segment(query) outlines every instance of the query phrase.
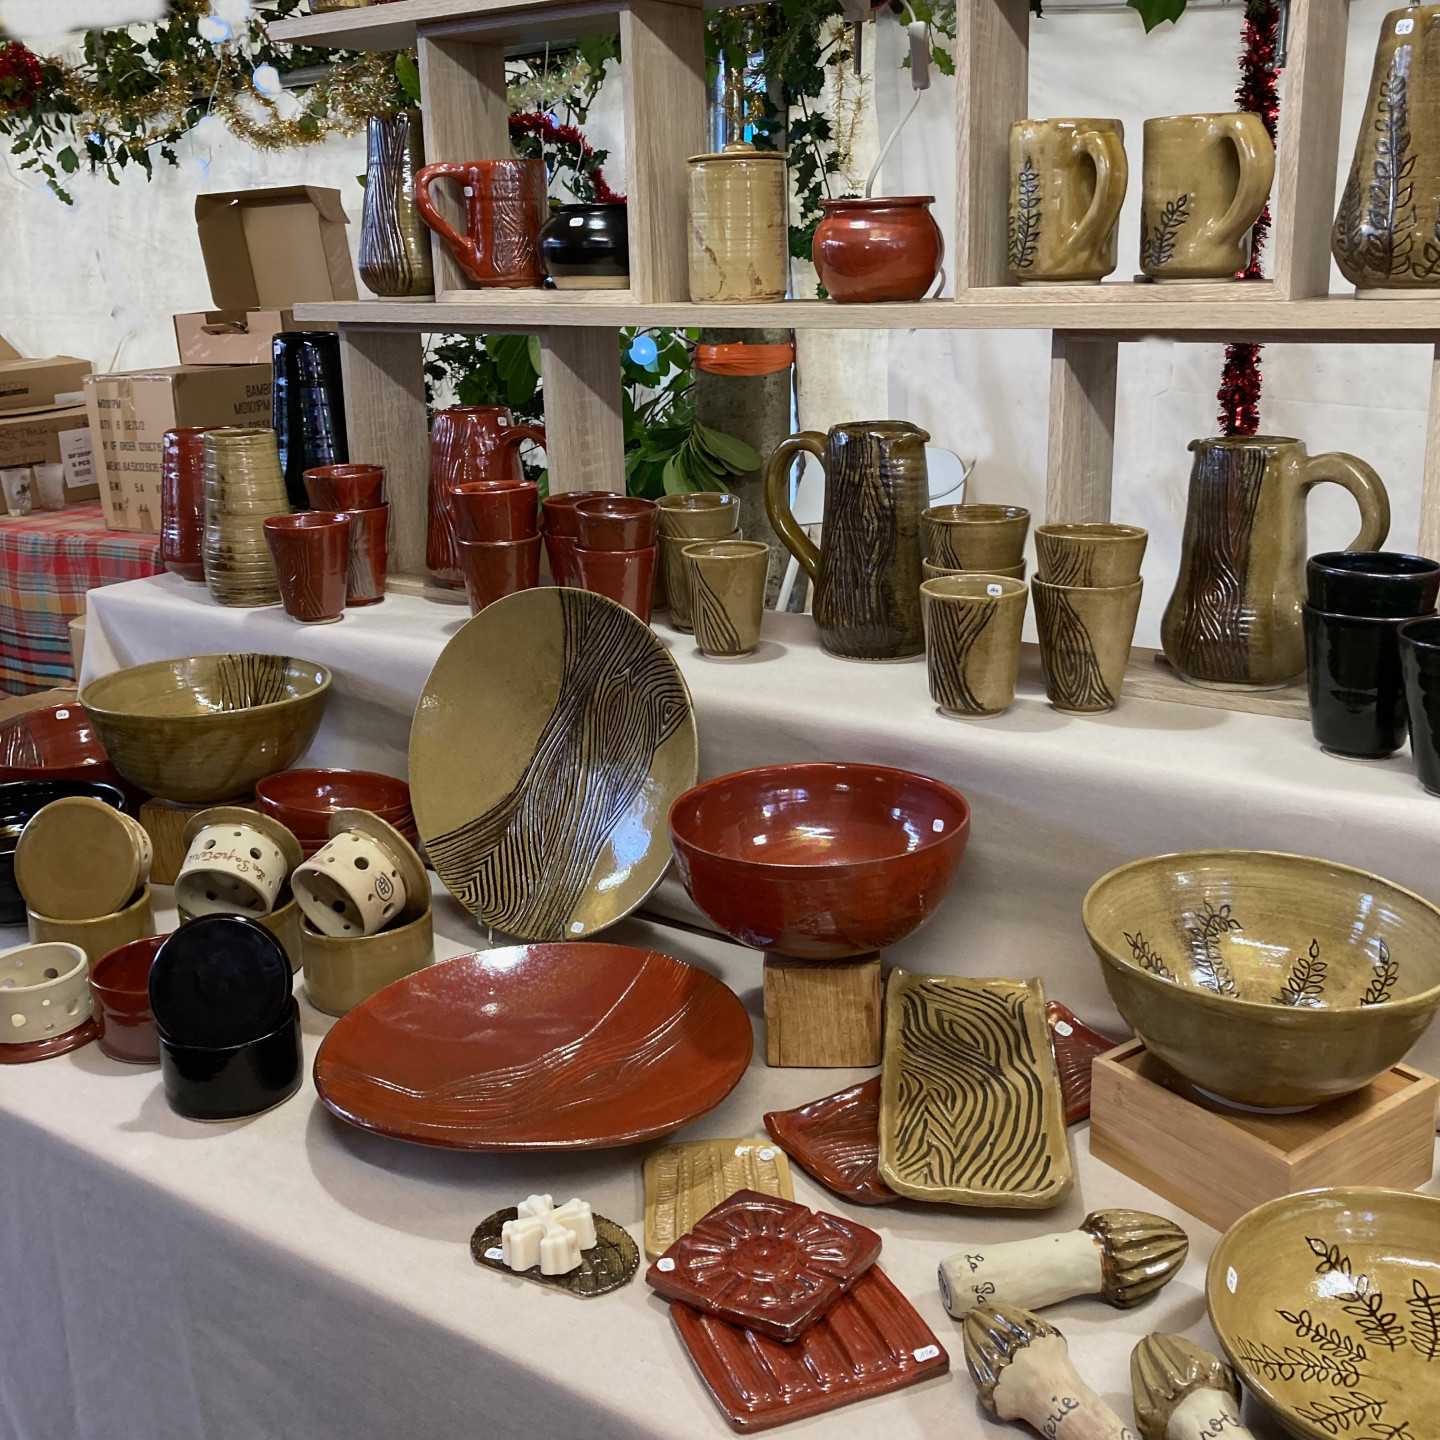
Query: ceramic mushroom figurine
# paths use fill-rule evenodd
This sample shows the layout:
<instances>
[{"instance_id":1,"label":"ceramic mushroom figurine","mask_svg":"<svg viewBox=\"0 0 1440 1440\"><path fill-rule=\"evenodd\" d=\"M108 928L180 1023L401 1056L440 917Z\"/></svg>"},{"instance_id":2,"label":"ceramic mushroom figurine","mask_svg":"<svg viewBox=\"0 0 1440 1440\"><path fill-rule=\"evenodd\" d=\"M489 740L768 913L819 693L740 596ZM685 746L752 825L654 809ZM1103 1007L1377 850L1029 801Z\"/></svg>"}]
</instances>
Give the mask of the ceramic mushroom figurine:
<instances>
[{"instance_id":1,"label":"ceramic mushroom figurine","mask_svg":"<svg viewBox=\"0 0 1440 1440\"><path fill-rule=\"evenodd\" d=\"M1240 1419L1240 1387L1231 1367L1207 1349L1180 1335L1155 1332L1140 1341L1132 1352L1130 1368L1136 1422L1144 1440L1206 1440L1221 1435L1227 1440L1254 1440Z\"/></svg>"},{"instance_id":2,"label":"ceramic mushroom figurine","mask_svg":"<svg viewBox=\"0 0 1440 1440\"><path fill-rule=\"evenodd\" d=\"M1134 1434L1110 1406L1081 1379L1070 1360L1067 1343L1060 1332L1032 1312L1014 1306L981 1304L970 1310L963 1324L963 1342L968 1369L985 1408L1002 1420L1024 1420L1048 1440L1135 1440Z\"/></svg>"},{"instance_id":3,"label":"ceramic mushroom figurine","mask_svg":"<svg viewBox=\"0 0 1440 1440\"><path fill-rule=\"evenodd\" d=\"M990 1301L1037 1310L1079 1295L1098 1294L1117 1308L1130 1308L1164 1285L1180 1270L1188 1252L1188 1237L1175 1223L1158 1215L1127 1209L1113 1209L1091 1213L1076 1231L1024 1240L967 1246L939 1263L939 1287L949 1314L962 1319L976 1305Z\"/></svg>"}]
</instances>

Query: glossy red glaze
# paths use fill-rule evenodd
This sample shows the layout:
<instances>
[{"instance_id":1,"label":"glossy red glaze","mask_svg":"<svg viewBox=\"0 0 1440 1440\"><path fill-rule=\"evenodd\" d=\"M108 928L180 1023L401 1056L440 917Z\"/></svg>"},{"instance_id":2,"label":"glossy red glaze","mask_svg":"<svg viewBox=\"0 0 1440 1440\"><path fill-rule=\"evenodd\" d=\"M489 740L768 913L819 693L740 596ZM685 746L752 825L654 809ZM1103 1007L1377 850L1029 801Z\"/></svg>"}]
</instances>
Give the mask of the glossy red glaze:
<instances>
[{"instance_id":1,"label":"glossy red glaze","mask_svg":"<svg viewBox=\"0 0 1440 1440\"><path fill-rule=\"evenodd\" d=\"M547 527L542 533L546 557L552 578L557 586L574 586L578 584L574 563L575 540L554 533Z\"/></svg>"},{"instance_id":2,"label":"glossy red glaze","mask_svg":"<svg viewBox=\"0 0 1440 1440\"><path fill-rule=\"evenodd\" d=\"M0 782L75 779L120 783L85 709L76 700L24 712L0 725Z\"/></svg>"},{"instance_id":3,"label":"glossy red glaze","mask_svg":"<svg viewBox=\"0 0 1440 1440\"><path fill-rule=\"evenodd\" d=\"M401 832L413 845L417 839L408 783L389 775L360 770L324 769L301 769L278 772L257 782L254 793L257 810L286 826L297 837L308 858L327 842L330 814L339 809L363 809L375 814Z\"/></svg>"},{"instance_id":4,"label":"glossy red glaze","mask_svg":"<svg viewBox=\"0 0 1440 1440\"><path fill-rule=\"evenodd\" d=\"M39 1040L17 1044L0 1043L0 1064L19 1064L35 1062L61 1055L82 1047L99 1036L99 1024L93 1015L75 1029Z\"/></svg>"},{"instance_id":5,"label":"glossy red glaze","mask_svg":"<svg viewBox=\"0 0 1440 1440\"><path fill-rule=\"evenodd\" d=\"M336 620L343 614L346 602L350 549L350 522L346 515L316 511L306 511L270 517L264 521L264 534L272 556L284 609L295 619L312 624Z\"/></svg>"},{"instance_id":6,"label":"glossy red glaze","mask_svg":"<svg viewBox=\"0 0 1440 1440\"><path fill-rule=\"evenodd\" d=\"M1087 1118L1090 1112L1092 1084L1091 1068L1095 1058L1122 1043L1105 1036L1086 1025L1067 1007L1056 1001L1048 1001L1044 1009L1064 1101L1066 1122L1068 1126Z\"/></svg>"},{"instance_id":7,"label":"glossy red glaze","mask_svg":"<svg viewBox=\"0 0 1440 1440\"><path fill-rule=\"evenodd\" d=\"M534 588L539 582L541 537L536 535L527 539L495 542L458 540L457 544L471 615L476 614L495 601L524 589Z\"/></svg>"},{"instance_id":8,"label":"glossy red glaze","mask_svg":"<svg viewBox=\"0 0 1440 1440\"><path fill-rule=\"evenodd\" d=\"M378 991L339 1020L323 1040L314 1065L315 1086L327 1108L353 1125L412 1142L467 1150L594 1149L625 1145L668 1133L708 1113L732 1090L748 1067L753 1044L751 1019L736 995L709 974L663 954L615 944L574 942L500 948L435 964Z\"/></svg>"},{"instance_id":9,"label":"glossy red glaze","mask_svg":"<svg viewBox=\"0 0 1440 1440\"><path fill-rule=\"evenodd\" d=\"M385 474L383 466L366 464L346 464L315 467L305 471L303 476L306 492L315 510L330 512L347 512L374 508L385 504L383 493Z\"/></svg>"},{"instance_id":10,"label":"glossy red glaze","mask_svg":"<svg viewBox=\"0 0 1440 1440\"><path fill-rule=\"evenodd\" d=\"M584 549L623 551L644 549L656 545L658 526L658 508L652 500L628 497L586 497L573 507L578 545Z\"/></svg>"},{"instance_id":11,"label":"glossy red glaze","mask_svg":"<svg viewBox=\"0 0 1440 1440\"><path fill-rule=\"evenodd\" d=\"M346 607L363 606L381 602L384 598L388 567L389 504L384 502L378 506L344 512L350 521L348 564L346 582Z\"/></svg>"},{"instance_id":12,"label":"glossy red glaze","mask_svg":"<svg viewBox=\"0 0 1440 1440\"><path fill-rule=\"evenodd\" d=\"M156 953L169 935L156 935L128 943L103 955L91 968L90 983L94 1013L100 1027L99 1042L101 1050L112 1058L129 1063L159 1064L159 1037L148 994L149 971Z\"/></svg>"},{"instance_id":13,"label":"glossy red glaze","mask_svg":"<svg viewBox=\"0 0 1440 1440\"><path fill-rule=\"evenodd\" d=\"M163 436L161 468L161 557L166 569L190 581L201 582L205 579L202 556L202 545L204 518L203 489L204 452L203 447L204 426L167 430Z\"/></svg>"},{"instance_id":14,"label":"glossy red glaze","mask_svg":"<svg viewBox=\"0 0 1440 1440\"><path fill-rule=\"evenodd\" d=\"M881 1235L844 1217L810 1210L794 1201L745 1189L735 1192L707 1213L650 1267L644 1279L661 1296L785 1342L793 1341L824 1315L880 1257Z\"/></svg>"},{"instance_id":15,"label":"glossy red glaze","mask_svg":"<svg viewBox=\"0 0 1440 1440\"><path fill-rule=\"evenodd\" d=\"M942 232L928 209L933 195L821 201L824 215L815 232L812 254L820 282L836 302L914 301L926 297L940 272L944 249Z\"/></svg>"},{"instance_id":16,"label":"glossy red glaze","mask_svg":"<svg viewBox=\"0 0 1440 1440\"><path fill-rule=\"evenodd\" d=\"M573 540L578 539L579 531L575 507L582 502L594 499L617 499L626 498L611 492L593 490L568 492L548 495L542 503L545 532Z\"/></svg>"},{"instance_id":17,"label":"glossy red glaze","mask_svg":"<svg viewBox=\"0 0 1440 1440\"><path fill-rule=\"evenodd\" d=\"M444 241L467 276L481 287L532 288L542 285L546 276L539 249L539 233L548 218L547 175L543 161L537 159L486 159L467 162L440 162L424 166L414 177L414 199L423 219ZM441 178L453 179L462 190L466 214L466 233L460 234L436 208L430 193L432 183Z\"/></svg>"},{"instance_id":18,"label":"glossy red glaze","mask_svg":"<svg viewBox=\"0 0 1440 1440\"><path fill-rule=\"evenodd\" d=\"M698 907L727 934L754 948L803 959L830 960L869 954L899 941L930 918L946 894L960 865L969 833L969 806L959 793L935 779L903 770L860 764L803 764L766 767L726 775L694 787L673 804L668 827L682 880Z\"/></svg>"},{"instance_id":19,"label":"glossy red glaze","mask_svg":"<svg viewBox=\"0 0 1440 1440\"><path fill-rule=\"evenodd\" d=\"M639 550L588 550L576 544L573 550L574 585L605 596L624 606L644 622L649 623L653 601L654 579L658 547L654 545Z\"/></svg>"},{"instance_id":20,"label":"glossy red glaze","mask_svg":"<svg viewBox=\"0 0 1440 1440\"><path fill-rule=\"evenodd\" d=\"M450 505L457 524L458 538L462 540L493 542L530 539L539 533L539 501L538 486L535 482L512 481L508 482L473 482L453 487L448 492Z\"/></svg>"},{"instance_id":21,"label":"glossy red glaze","mask_svg":"<svg viewBox=\"0 0 1440 1440\"><path fill-rule=\"evenodd\" d=\"M787 1154L824 1185L856 1204L889 1204L900 1199L880 1177L878 1134L881 1082L879 1076L791 1110L766 1113L763 1118L768 1133Z\"/></svg>"},{"instance_id":22,"label":"glossy red glaze","mask_svg":"<svg viewBox=\"0 0 1440 1440\"><path fill-rule=\"evenodd\" d=\"M476 482L519 481L524 479L518 448L527 439L543 445L545 432L541 425L516 425L508 408L501 406L454 407L437 412L431 428L429 502L426 545L426 566L439 582L457 587L464 583L454 545L457 538L455 519L450 507L448 491L456 486Z\"/></svg>"}]
</instances>

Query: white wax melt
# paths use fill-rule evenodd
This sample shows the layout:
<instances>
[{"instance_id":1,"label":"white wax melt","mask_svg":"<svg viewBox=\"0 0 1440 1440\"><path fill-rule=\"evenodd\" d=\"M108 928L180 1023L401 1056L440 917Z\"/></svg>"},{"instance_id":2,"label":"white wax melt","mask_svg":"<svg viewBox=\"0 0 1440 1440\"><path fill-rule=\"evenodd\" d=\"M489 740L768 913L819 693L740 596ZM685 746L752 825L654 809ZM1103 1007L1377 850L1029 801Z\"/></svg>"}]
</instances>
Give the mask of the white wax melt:
<instances>
[{"instance_id":1,"label":"white wax melt","mask_svg":"<svg viewBox=\"0 0 1440 1440\"><path fill-rule=\"evenodd\" d=\"M502 1261L507 1267L519 1271L530 1269L542 1261L542 1246L548 1229L544 1218L529 1216L505 1222L502 1227Z\"/></svg>"},{"instance_id":2,"label":"white wax melt","mask_svg":"<svg viewBox=\"0 0 1440 1440\"><path fill-rule=\"evenodd\" d=\"M541 1274L549 1276L567 1274L581 1265L581 1248L578 1236L563 1225L551 1223L545 1229L540 1244L540 1258Z\"/></svg>"},{"instance_id":3,"label":"white wax melt","mask_svg":"<svg viewBox=\"0 0 1440 1440\"><path fill-rule=\"evenodd\" d=\"M553 1211L548 1218L553 1222L576 1234L580 1250L588 1250L596 1245L597 1239L592 1210L589 1203L577 1198L573 1198Z\"/></svg>"},{"instance_id":4,"label":"white wax melt","mask_svg":"<svg viewBox=\"0 0 1440 1440\"><path fill-rule=\"evenodd\" d=\"M528 1197L517 1206L517 1218L546 1217L554 1208L552 1196L546 1194L542 1195L536 1194Z\"/></svg>"}]
</instances>

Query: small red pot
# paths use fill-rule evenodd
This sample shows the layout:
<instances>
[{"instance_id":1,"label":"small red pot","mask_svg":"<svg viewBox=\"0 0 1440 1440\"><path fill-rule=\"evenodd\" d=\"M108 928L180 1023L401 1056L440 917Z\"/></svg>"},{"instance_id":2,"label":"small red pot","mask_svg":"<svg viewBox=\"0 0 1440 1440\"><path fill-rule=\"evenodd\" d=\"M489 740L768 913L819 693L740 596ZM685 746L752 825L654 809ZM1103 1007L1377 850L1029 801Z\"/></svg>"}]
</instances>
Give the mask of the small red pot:
<instances>
[{"instance_id":1,"label":"small red pot","mask_svg":"<svg viewBox=\"0 0 1440 1440\"><path fill-rule=\"evenodd\" d=\"M452 487L448 493L460 539L476 541L500 541L528 539L539 533L539 508L538 485L533 482L514 481L501 483L472 482Z\"/></svg>"},{"instance_id":2,"label":"small red pot","mask_svg":"<svg viewBox=\"0 0 1440 1440\"><path fill-rule=\"evenodd\" d=\"M383 494L385 473L382 465L346 464L316 467L305 471L303 477L306 490L312 505L316 510L328 512L347 512L378 507L384 503Z\"/></svg>"},{"instance_id":3,"label":"small red pot","mask_svg":"<svg viewBox=\"0 0 1440 1440\"><path fill-rule=\"evenodd\" d=\"M824 215L815 232L812 253L819 278L832 299L842 303L920 300L927 295L940 273L944 247L942 232L929 210L933 195L821 201Z\"/></svg>"},{"instance_id":4,"label":"small red pot","mask_svg":"<svg viewBox=\"0 0 1440 1440\"><path fill-rule=\"evenodd\" d=\"M205 578L202 557L203 515L204 426L167 430L163 436L161 479L161 558L167 570L191 581L203 583Z\"/></svg>"},{"instance_id":5,"label":"small red pot","mask_svg":"<svg viewBox=\"0 0 1440 1440\"><path fill-rule=\"evenodd\" d=\"M493 542L456 540L460 563L472 615L504 596L538 586L541 537L537 535L525 539Z\"/></svg>"},{"instance_id":6,"label":"small red pot","mask_svg":"<svg viewBox=\"0 0 1440 1440\"><path fill-rule=\"evenodd\" d=\"M346 514L309 511L269 517L264 522L265 535L275 566L281 597L286 613L304 623L328 623L341 619L346 603L350 550L350 520Z\"/></svg>"},{"instance_id":7,"label":"small red pot","mask_svg":"<svg viewBox=\"0 0 1440 1440\"><path fill-rule=\"evenodd\" d=\"M655 567L658 547L654 545L636 550L589 550L576 545L573 554L575 586L604 595L622 605L648 624L651 616Z\"/></svg>"},{"instance_id":8,"label":"small red pot","mask_svg":"<svg viewBox=\"0 0 1440 1440\"><path fill-rule=\"evenodd\" d=\"M148 994L148 977L155 954L169 936L157 935L130 942L106 953L92 967L89 979L95 1017L100 1027L98 1042L102 1051L113 1059L136 1064L159 1064L159 1037Z\"/></svg>"},{"instance_id":9,"label":"small red pot","mask_svg":"<svg viewBox=\"0 0 1440 1440\"><path fill-rule=\"evenodd\" d=\"M384 599L388 565L389 502L382 502L379 506L345 512L350 522L348 563L346 581L346 607L356 607L378 603Z\"/></svg>"},{"instance_id":10,"label":"small red pot","mask_svg":"<svg viewBox=\"0 0 1440 1440\"><path fill-rule=\"evenodd\" d=\"M587 497L572 507L577 526L577 545L589 550L638 550L655 546L658 524L658 508L653 501L636 497Z\"/></svg>"}]
</instances>

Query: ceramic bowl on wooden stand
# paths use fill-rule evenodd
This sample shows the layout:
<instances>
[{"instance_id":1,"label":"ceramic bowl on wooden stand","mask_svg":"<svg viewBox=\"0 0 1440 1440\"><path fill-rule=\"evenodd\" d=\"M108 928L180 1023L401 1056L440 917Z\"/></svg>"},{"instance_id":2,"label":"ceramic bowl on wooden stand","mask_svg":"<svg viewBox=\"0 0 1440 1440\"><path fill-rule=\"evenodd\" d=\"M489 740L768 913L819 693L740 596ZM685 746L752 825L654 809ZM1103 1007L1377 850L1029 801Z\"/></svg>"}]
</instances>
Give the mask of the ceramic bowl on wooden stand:
<instances>
[{"instance_id":1,"label":"ceramic bowl on wooden stand","mask_svg":"<svg viewBox=\"0 0 1440 1440\"><path fill-rule=\"evenodd\" d=\"M88 962L84 951L74 944L53 942L23 945L0 951L0 1064L31 1062L67 1052L93 1040L99 1029L93 1019L88 980Z\"/></svg>"}]
</instances>

